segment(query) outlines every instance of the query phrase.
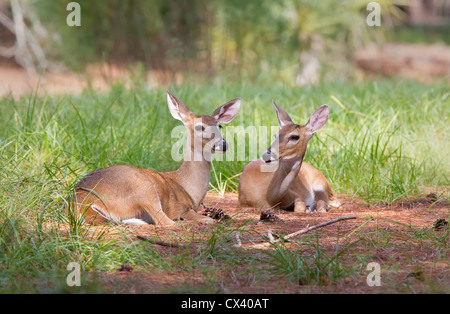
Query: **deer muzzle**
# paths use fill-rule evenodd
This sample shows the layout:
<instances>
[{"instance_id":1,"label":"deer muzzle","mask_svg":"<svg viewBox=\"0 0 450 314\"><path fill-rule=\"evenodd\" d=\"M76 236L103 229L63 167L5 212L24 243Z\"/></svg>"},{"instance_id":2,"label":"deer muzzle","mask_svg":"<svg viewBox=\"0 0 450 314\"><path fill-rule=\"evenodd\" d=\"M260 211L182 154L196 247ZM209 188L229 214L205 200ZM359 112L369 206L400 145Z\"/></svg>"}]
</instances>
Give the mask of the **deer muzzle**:
<instances>
[{"instance_id":1,"label":"deer muzzle","mask_svg":"<svg viewBox=\"0 0 450 314\"><path fill-rule=\"evenodd\" d=\"M274 161L277 161L278 159L273 153L271 150L271 148L270 148L263 153L262 158L265 163L270 163Z\"/></svg>"},{"instance_id":2,"label":"deer muzzle","mask_svg":"<svg viewBox=\"0 0 450 314\"><path fill-rule=\"evenodd\" d=\"M222 140L215 144L213 147L215 153L225 153L227 151L228 147L228 146L227 142L223 139Z\"/></svg>"}]
</instances>

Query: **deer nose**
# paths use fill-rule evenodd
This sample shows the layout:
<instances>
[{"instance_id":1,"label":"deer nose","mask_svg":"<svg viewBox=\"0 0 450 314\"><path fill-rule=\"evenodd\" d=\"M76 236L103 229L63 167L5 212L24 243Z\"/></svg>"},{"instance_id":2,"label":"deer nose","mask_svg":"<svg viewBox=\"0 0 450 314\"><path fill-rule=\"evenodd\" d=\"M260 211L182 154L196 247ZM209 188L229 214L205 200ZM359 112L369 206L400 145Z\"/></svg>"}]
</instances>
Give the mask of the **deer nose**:
<instances>
[{"instance_id":1,"label":"deer nose","mask_svg":"<svg viewBox=\"0 0 450 314\"><path fill-rule=\"evenodd\" d=\"M272 158L271 157L271 150L270 148L265 152L263 153L262 157L263 161L267 162L265 163L270 163Z\"/></svg>"},{"instance_id":2,"label":"deer nose","mask_svg":"<svg viewBox=\"0 0 450 314\"><path fill-rule=\"evenodd\" d=\"M227 142L223 139L221 143L222 145L222 149L225 153L226 150L227 152L228 146Z\"/></svg>"},{"instance_id":3,"label":"deer nose","mask_svg":"<svg viewBox=\"0 0 450 314\"><path fill-rule=\"evenodd\" d=\"M227 143L223 138L219 143L215 145L214 150L217 151L222 152L226 152L228 148L228 144Z\"/></svg>"}]
</instances>

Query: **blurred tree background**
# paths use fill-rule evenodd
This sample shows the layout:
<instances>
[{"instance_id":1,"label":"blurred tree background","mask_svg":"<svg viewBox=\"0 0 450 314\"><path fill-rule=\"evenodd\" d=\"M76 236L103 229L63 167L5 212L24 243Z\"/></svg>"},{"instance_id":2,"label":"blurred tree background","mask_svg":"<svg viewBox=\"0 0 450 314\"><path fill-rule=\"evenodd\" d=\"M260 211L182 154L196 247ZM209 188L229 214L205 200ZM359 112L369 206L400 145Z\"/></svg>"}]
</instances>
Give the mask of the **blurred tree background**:
<instances>
[{"instance_id":1,"label":"blurred tree background","mask_svg":"<svg viewBox=\"0 0 450 314\"><path fill-rule=\"evenodd\" d=\"M28 54L28 61L19 61L22 65L39 69L52 69L54 64L61 64L73 70L82 71L87 63L111 63L121 65L138 64L145 69L167 73L169 81L177 73L253 81L262 79L295 82L300 85L329 80L355 78L353 57L356 50L370 43L382 43L397 35L408 39L409 32L394 32L395 26L407 25L407 14L414 15L409 5L417 0L376 0L381 9L381 26L370 27L366 24L368 0L135 0L78 0L81 7L81 27L69 27L66 22L68 0L0 0L0 37L3 56L11 55L12 51L6 51L8 30L19 35L17 24L22 19L25 33L30 33L26 42L31 43ZM447 0L433 0L433 7L445 21L440 32L445 34L448 29L448 17L450 5ZM16 24L8 27L8 20Z\"/></svg>"}]
</instances>

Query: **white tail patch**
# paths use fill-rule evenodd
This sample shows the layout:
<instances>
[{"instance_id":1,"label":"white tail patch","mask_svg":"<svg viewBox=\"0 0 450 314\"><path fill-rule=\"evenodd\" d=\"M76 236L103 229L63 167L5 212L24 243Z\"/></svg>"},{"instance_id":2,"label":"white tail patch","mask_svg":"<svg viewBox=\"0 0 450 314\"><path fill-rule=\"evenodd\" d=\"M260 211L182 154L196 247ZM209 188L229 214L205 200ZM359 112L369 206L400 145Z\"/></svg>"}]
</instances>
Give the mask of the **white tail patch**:
<instances>
[{"instance_id":1,"label":"white tail patch","mask_svg":"<svg viewBox=\"0 0 450 314\"><path fill-rule=\"evenodd\" d=\"M91 209L98 213L100 216L108 220L118 224L135 225L147 225L148 223L141 219L135 218L124 219L122 220L118 217L111 215L107 213L97 205L91 205Z\"/></svg>"},{"instance_id":2,"label":"white tail patch","mask_svg":"<svg viewBox=\"0 0 450 314\"><path fill-rule=\"evenodd\" d=\"M121 221L122 224L131 225L139 226L142 225L147 225L148 223L140 219L134 218L130 218L132 219L126 219Z\"/></svg>"}]
</instances>

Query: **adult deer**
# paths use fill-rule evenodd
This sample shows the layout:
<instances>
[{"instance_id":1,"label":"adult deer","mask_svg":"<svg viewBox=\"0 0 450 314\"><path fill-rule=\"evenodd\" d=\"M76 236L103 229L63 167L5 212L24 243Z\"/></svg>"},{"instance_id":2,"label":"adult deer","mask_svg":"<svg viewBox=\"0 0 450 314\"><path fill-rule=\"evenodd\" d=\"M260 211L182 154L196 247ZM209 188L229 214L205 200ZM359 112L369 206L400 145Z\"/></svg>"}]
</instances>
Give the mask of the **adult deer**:
<instances>
[{"instance_id":1,"label":"adult deer","mask_svg":"<svg viewBox=\"0 0 450 314\"><path fill-rule=\"evenodd\" d=\"M277 207L283 209L293 210L297 213L311 212L315 209L319 212L325 212L329 206L337 207L341 204L334 199L330 184L322 173L306 162L302 162L307 148L307 144L314 134L323 128L328 120L329 110L327 105L320 106L311 116L306 125L299 125L294 123L286 112L274 102L280 127L275 140L260 159L250 162L244 169L240 179L239 190L239 207L251 207L264 209Z\"/></svg>"},{"instance_id":2,"label":"adult deer","mask_svg":"<svg viewBox=\"0 0 450 314\"><path fill-rule=\"evenodd\" d=\"M241 98L235 98L217 109L210 115L197 115L191 112L183 102L167 91L167 100L170 112L175 119L182 121L187 131L187 142L184 161L178 170L170 172L160 172L150 169L142 169L127 165L118 165L96 170L85 176L75 187L75 210L77 215L81 215L86 223L97 224L107 221L128 224L146 224L153 223L164 226L175 225L174 219L196 220L205 223L213 222L211 218L196 213L209 187L211 158L213 153L224 153L227 149L227 143L223 138L219 129L222 124L231 122L240 110Z\"/></svg>"}]
</instances>

